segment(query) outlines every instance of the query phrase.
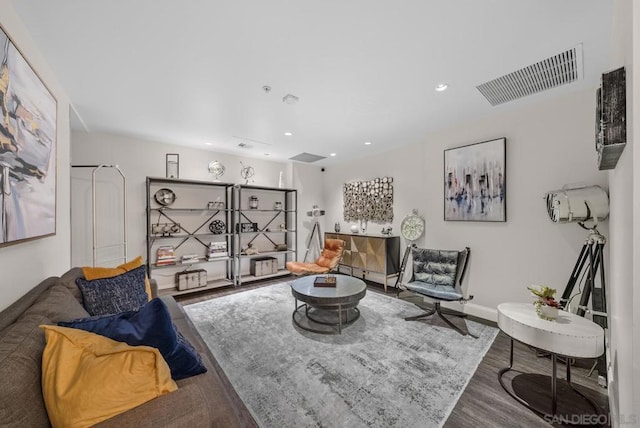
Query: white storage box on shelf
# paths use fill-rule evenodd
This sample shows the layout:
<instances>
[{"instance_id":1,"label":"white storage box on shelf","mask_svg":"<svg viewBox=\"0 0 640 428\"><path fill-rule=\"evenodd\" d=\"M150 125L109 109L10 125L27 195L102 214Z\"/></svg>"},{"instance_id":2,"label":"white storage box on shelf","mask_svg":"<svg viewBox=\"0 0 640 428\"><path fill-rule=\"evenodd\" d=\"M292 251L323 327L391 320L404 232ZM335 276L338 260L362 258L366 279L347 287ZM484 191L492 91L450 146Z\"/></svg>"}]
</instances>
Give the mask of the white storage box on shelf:
<instances>
[{"instance_id":1,"label":"white storage box on shelf","mask_svg":"<svg viewBox=\"0 0 640 428\"><path fill-rule=\"evenodd\" d=\"M263 257L251 259L250 264L250 274L257 277L267 275L274 274L278 272L278 262L277 258L273 257Z\"/></svg>"},{"instance_id":2,"label":"white storage box on shelf","mask_svg":"<svg viewBox=\"0 0 640 428\"><path fill-rule=\"evenodd\" d=\"M207 271L203 269L199 269L195 270L191 270L176 273L176 281L179 292L180 291L196 288L203 287L207 285Z\"/></svg>"}]
</instances>

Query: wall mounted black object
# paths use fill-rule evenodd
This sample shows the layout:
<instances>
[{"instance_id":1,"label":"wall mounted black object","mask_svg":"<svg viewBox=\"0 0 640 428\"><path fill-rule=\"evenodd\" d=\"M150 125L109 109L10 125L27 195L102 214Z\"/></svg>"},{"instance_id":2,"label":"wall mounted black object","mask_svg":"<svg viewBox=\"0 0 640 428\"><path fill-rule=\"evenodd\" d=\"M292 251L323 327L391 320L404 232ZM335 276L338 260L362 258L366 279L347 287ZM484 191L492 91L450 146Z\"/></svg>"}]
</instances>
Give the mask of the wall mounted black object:
<instances>
[{"instance_id":1,"label":"wall mounted black object","mask_svg":"<svg viewBox=\"0 0 640 428\"><path fill-rule=\"evenodd\" d=\"M626 93L625 70L622 66L621 68L603 74L601 87L597 91L596 128L596 148L598 155L598 170L605 170L614 169L626 145Z\"/></svg>"}]
</instances>

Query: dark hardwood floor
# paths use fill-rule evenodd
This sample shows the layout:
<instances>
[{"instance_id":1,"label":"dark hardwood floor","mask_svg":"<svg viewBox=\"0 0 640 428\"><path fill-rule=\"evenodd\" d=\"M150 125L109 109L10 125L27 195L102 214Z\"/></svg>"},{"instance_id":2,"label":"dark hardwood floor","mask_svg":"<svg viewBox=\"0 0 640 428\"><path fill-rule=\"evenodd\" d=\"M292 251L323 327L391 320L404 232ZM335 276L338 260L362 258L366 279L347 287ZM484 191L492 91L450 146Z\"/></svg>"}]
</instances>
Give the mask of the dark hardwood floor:
<instances>
[{"instance_id":1,"label":"dark hardwood floor","mask_svg":"<svg viewBox=\"0 0 640 428\"><path fill-rule=\"evenodd\" d=\"M445 428L526 427L565 426L557 421L538 415L519 403L505 392L499 383L497 375L500 369L508 366L510 345L509 337L500 332L471 379L445 424ZM514 348L514 368L526 373L509 372L504 377L512 386L518 395L537 408L550 408L550 377L552 363L549 357L538 353L525 345L516 342ZM608 398L605 390L597 385L597 373L587 376L592 364L591 360L574 361L571 370L572 383L583 393L595 401L602 409L602 415L608 415ZM593 413L584 400L581 399L562 382L558 382L558 405L559 413L567 415L572 422L605 422L597 426L610 426L605 416L596 417L584 416ZM230 287L175 297L178 302L185 305L278 283L295 277L281 277L245 285L237 288ZM376 283L368 283L368 291L384 294L383 287ZM564 379L566 368L564 362L558 362L558 378ZM447 326L436 318L430 317L420 322L426 323L425 328L430 323ZM425 306L404 292L400 298ZM496 326L493 322L470 317L474 321ZM395 289L390 287L386 293L395 296ZM460 319L454 322L465 322Z\"/></svg>"}]
</instances>

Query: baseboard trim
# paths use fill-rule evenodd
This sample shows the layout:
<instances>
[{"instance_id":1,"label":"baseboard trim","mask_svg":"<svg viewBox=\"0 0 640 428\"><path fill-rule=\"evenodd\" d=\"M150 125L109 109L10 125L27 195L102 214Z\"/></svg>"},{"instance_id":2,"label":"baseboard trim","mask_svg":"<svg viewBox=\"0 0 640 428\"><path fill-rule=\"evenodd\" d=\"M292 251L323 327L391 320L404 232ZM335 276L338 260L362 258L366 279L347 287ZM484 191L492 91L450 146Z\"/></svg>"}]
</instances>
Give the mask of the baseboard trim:
<instances>
[{"instance_id":1,"label":"baseboard trim","mask_svg":"<svg viewBox=\"0 0 640 428\"><path fill-rule=\"evenodd\" d=\"M488 320L493 322L497 322L497 309L487 307L471 303L468 303L463 306L465 312L471 315Z\"/></svg>"},{"instance_id":2,"label":"baseboard trim","mask_svg":"<svg viewBox=\"0 0 640 428\"><path fill-rule=\"evenodd\" d=\"M458 303L454 304L446 304L443 302L442 306L454 310L460 311L470 315L490 321L497 322L497 311L496 309L483 306L472 303L467 303L462 305Z\"/></svg>"}]
</instances>

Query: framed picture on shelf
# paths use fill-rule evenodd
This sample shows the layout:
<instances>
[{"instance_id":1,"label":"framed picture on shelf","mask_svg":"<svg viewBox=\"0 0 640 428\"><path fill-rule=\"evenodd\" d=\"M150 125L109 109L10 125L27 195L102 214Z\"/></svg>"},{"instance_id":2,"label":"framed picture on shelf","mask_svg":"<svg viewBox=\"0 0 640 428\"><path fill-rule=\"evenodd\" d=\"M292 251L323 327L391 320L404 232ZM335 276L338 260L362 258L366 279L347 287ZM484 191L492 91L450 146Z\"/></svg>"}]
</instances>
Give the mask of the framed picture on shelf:
<instances>
[{"instance_id":1,"label":"framed picture on shelf","mask_svg":"<svg viewBox=\"0 0 640 428\"><path fill-rule=\"evenodd\" d=\"M444 155L444 221L469 221L506 222L506 137L445 150Z\"/></svg>"},{"instance_id":2,"label":"framed picture on shelf","mask_svg":"<svg viewBox=\"0 0 640 428\"><path fill-rule=\"evenodd\" d=\"M0 101L0 109L3 119L0 124L0 246L9 245L23 241L55 235L56 231L56 163L57 101L9 37L2 27L0 27Z\"/></svg>"},{"instance_id":3,"label":"framed picture on shelf","mask_svg":"<svg viewBox=\"0 0 640 428\"><path fill-rule=\"evenodd\" d=\"M258 227L257 223L253 222L244 222L242 223L236 224L236 231L242 233L256 232L258 231Z\"/></svg>"}]
</instances>

